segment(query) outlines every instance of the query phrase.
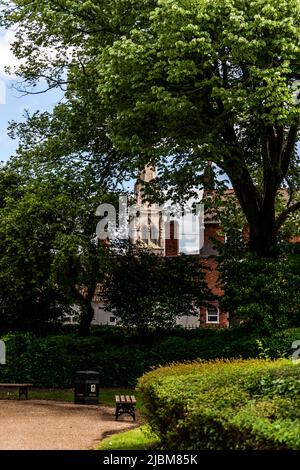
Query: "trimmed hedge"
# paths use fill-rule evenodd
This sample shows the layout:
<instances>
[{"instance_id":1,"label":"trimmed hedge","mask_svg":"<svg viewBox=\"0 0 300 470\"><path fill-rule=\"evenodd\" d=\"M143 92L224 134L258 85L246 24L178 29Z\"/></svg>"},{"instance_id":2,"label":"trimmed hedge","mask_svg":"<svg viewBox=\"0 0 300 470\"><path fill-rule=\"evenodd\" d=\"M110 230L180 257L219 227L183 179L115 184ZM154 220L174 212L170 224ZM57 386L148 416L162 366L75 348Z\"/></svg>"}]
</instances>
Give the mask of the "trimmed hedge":
<instances>
[{"instance_id":1,"label":"trimmed hedge","mask_svg":"<svg viewBox=\"0 0 300 470\"><path fill-rule=\"evenodd\" d=\"M2 337L7 344L7 365L0 367L0 382L32 382L38 386L56 388L67 388L72 386L76 370L96 369L100 374L100 383L102 387L115 386L126 387L135 385L138 377L155 367L173 362L192 361L196 359L245 358L257 357L261 352L258 345L256 336L250 336L245 330L214 330L210 329L189 330L177 329L169 331L159 331L144 333L124 330L120 328L103 326L94 328L91 337L80 337L74 332L59 335L43 337L36 337L30 333L11 333ZM293 341L300 338L300 329L292 329L275 334L271 337L262 339L263 347L271 358L290 356L292 352L291 347Z\"/></svg>"},{"instance_id":2,"label":"trimmed hedge","mask_svg":"<svg viewBox=\"0 0 300 470\"><path fill-rule=\"evenodd\" d=\"M247 450L300 449L300 367L287 360L267 361L259 360L234 361L196 362L189 364L179 364L160 368L145 375L139 381L138 387L142 394L146 416L153 431L159 436L162 449L173 450Z\"/></svg>"}]
</instances>

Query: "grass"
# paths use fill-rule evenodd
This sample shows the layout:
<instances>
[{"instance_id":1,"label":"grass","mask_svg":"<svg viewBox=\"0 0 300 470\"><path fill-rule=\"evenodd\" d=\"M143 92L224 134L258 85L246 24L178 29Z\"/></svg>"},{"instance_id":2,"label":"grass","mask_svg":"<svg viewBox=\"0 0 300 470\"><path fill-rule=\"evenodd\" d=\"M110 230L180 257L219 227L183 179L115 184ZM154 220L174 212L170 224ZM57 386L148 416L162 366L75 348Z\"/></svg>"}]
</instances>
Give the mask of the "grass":
<instances>
[{"instance_id":1,"label":"grass","mask_svg":"<svg viewBox=\"0 0 300 470\"><path fill-rule=\"evenodd\" d=\"M150 432L150 429L148 425L144 425L125 432L120 433L111 435L107 438L103 439L99 445L97 445L96 450L149 450L154 448L158 445L159 441L158 437Z\"/></svg>"},{"instance_id":2,"label":"grass","mask_svg":"<svg viewBox=\"0 0 300 470\"><path fill-rule=\"evenodd\" d=\"M31 389L29 387L28 394L29 399L40 400L50 400L61 401L74 402L74 389L39 389L35 388ZM99 397L99 403L108 406L115 407L115 394L135 395L137 400L137 409L141 410L140 396L139 392L135 391L134 389L120 388L100 388ZM0 392L0 399L18 399L18 389L4 390L3 388Z\"/></svg>"}]
</instances>

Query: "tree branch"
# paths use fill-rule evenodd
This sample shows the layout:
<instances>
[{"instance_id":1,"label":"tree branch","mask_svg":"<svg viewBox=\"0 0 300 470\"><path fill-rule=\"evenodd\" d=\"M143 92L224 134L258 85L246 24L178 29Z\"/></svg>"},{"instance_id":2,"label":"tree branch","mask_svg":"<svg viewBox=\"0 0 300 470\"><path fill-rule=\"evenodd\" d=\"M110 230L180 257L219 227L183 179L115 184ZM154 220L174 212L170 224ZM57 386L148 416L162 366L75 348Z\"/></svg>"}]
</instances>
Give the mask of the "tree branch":
<instances>
[{"instance_id":1,"label":"tree branch","mask_svg":"<svg viewBox=\"0 0 300 470\"><path fill-rule=\"evenodd\" d=\"M298 202L297 202L285 210L277 217L276 224L277 229L279 229L283 224L286 220L287 218L290 214L295 212L300 209L300 201Z\"/></svg>"},{"instance_id":2,"label":"tree branch","mask_svg":"<svg viewBox=\"0 0 300 470\"><path fill-rule=\"evenodd\" d=\"M277 141L273 126L274 125L267 125L266 127L267 139L267 143L268 153L270 160L270 162L275 163L277 156Z\"/></svg>"},{"instance_id":3,"label":"tree branch","mask_svg":"<svg viewBox=\"0 0 300 470\"><path fill-rule=\"evenodd\" d=\"M68 15L72 15L76 18L78 18L83 21L94 25L96 21L97 17L96 12L90 12L90 15L86 12L72 10L68 8L61 4L50 5L51 10L58 12L62 12ZM85 34L95 34L104 32L119 36L122 34L119 28L114 28L106 24L99 27L90 29L78 28L75 26L73 26L74 30L80 33Z\"/></svg>"},{"instance_id":4,"label":"tree branch","mask_svg":"<svg viewBox=\"0 0 300 470\"><path fill-rule=\"evenodd\" d=\"M283 147L284 131L283 126L276 125L275 127L276 131L277 145L277 150L278 156L277 154L278 162L279 160L280 162L283 149Z\"/></svg>"},{"instance_id":5,"label":"tree branch","mask_svg":"<svg viewBox=\"0 0 300 470\"><path fill-rule=\"evenodd\" d=\"M289 208L293 199L294 190L293 186L291 182L287 177L285 180L288 186L289 190L289 198L287 204L287 208Z\"/></svg>"},{"instance_id":6,"label":"tree branch","mask_svg":"<svg viewBox=\"0 0 300 470\"><path fill-rule=\"evenodd\" d=\"M240 204L249 223L254 220L258 219L262 201L261 197L256 188L250 173L243 159L236 134L233 127L230 123L226 123L223 133L227 148L229 151L223 161L223 166L231 181Z\"/></svg>"},{"instance_id":7,"label":"tree branch","mask_svg":"<svg viewBox=\"0 0 300 470\"><path fill-rule=\"evenodd\" d=\"M20 92L20 98L22 98L29 95L38 95L47 93L49 91L58 87L64 92L67 90L63 88L62 85L56 86L58 85L52 85L42 90L35 92L30 91L22 89L15 87L14 88L19 94Z\"/></svg>"},{"instance_id":8,"label":"tree branch","mask_svg":"<svg viewBox=\"0 0 300 470\"><path fill-rule=\"evenodd\" d=\"M296 123L291 126L289 131L288 133L286 145L282 155L281 164L282 179L286 176L295 147L297 139L298 127L299 123Z\"/></svg>"},{"instance_id":9,"label":"tree branch","mask_svg":"<svg viewBox=\"0 0 300 470\"><path fill-rule=\"evenodd\" d=\"M26 89L26 79L20 83L12 84L11 88L21 94L20 97L21 98L28 95L36 95L43 94L53 89L58 88L65 93L67 89L67 85L68 85L75 82L74 81L68 80L61 80L57 79L57 80L44 74L39 74L37 79L45 79L48 83L48 87L38 91L31 91L28 89ZM29 83L27 86L29 87L30 85Z\"/></svg>"}]
</instances>

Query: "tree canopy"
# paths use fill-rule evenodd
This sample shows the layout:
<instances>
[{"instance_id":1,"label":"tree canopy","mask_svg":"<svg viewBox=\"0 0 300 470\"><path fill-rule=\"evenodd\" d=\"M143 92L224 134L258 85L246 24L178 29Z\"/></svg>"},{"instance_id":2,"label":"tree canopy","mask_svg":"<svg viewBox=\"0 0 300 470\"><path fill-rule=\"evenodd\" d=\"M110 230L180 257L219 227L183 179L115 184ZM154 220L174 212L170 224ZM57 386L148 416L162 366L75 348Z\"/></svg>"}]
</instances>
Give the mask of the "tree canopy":
<instances>
[{"instance_id":1,"label":"tree canopy","mask_svg":"<svg viewBox=\"0 0 300 470\"><path fill-rule=\"evenodd\" d=\"M197 256L161 257L140 246L125 242L112 247L106 258L106 268L101 287L101 297L106 309L116 315L117 323L123 326L143 329L166 328L175 327L176 319L186 315L195 315L199 317L199 308L214 298L207 287L204 276L205 270Z\"/></svg>"},{"instance_id":2,"label":"tree canopy","mask_svg":"<svg viewBox=\"0 0 300 470\"><path fill-rule=\"evenodd\" d=\"M168 196L186 197L192 190L203 186L205 169L210 161L216 175L227 177L234 190L250 229L249 245L253 252L266 256L275 255L279 231L286 219L300 207L300 203L295 195L299 185L299 162L296 146L299 123L299 82L300 6L298 0L279 0L275 3L270 0L138 0L31 1L18 0L12 4L3 0L3 25L19 25L13 52L26 62L20 66L19 73L31 87L42 76L49 86L66 86L67 105L54 111L67 110L65 125L79 130L74 151L83 158L93 154L99 172L107 177L129 174L149 161L159 169L155 187L156 191L162 190ZM286 186L290 196L280 214L275 214L275 201L281 186ZM64 139L68 132L57 132ZM64 154L72 154L69 148Z\"/></svg>"},{"instance_id":3,"label":"tree canopy","mask_svg":"<svg viewBox=\"0 0 300 470\"><path fill-rule=\"evenodd\" d=\"M231 325L243 324L248 330L257 332L267 336L276 330L299 326L299 310L300 304L299 285L300 281L299 270L300 255L291 252L277 259L264 258L251 254L245 257L245 251L243 254L232 251L222 256L220 264L221 277L225 294L220 300L224 309L230 312L230 319Z\"/></svg>"},{"instance_id":4,"label":"tree canopy","mask_svg":"<svg viewBox=\"0 0 300 470\"><path fill-rule=\"evenodd\" d=\"M10 164L0 169L1 202L0 207L0 296L1 328L6 329L25 329L39 332L48 331L57 324L65 320L65 315L72 313L72 308L77 306L81 333L87 334L94 314L91 303L97 283L101 280L102 252L96 236L96 228L97 222L96 209L100 203L113 198L103 192L101 186L95 187L92 183L92 178L87 176L84 168L58 168L43 172L43 175L35 174L32 166L30 174L15 162L11 167Z\"/></svg>"}]
</instances>

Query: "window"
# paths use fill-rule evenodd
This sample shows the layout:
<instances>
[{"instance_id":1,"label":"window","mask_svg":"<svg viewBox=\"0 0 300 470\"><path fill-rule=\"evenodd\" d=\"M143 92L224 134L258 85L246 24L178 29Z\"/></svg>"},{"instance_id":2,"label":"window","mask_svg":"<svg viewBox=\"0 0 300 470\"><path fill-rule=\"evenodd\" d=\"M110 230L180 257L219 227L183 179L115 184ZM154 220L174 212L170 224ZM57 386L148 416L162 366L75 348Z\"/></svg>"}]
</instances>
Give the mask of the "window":
<instances>
[{"instance_id":1,"label":"window","mask_svg":"<svg viewBox=\"0 0 300 470\"><path fill-rule=\"evenodd\" d=\"M116 317L112 316L110 318L110 323L114 323L115 322L115 318Z\"/></svg>"},{"instance_id":2,"label":"window","mask_svg":"<svg viewBox=\"0 0 300 470\"><path fill-rule=\"evenodd\" d=\"M219 311L218 307L214 306L215 305L211 305L207 307L207 323L219 323Z\"/></svg>"}]
</instances>

